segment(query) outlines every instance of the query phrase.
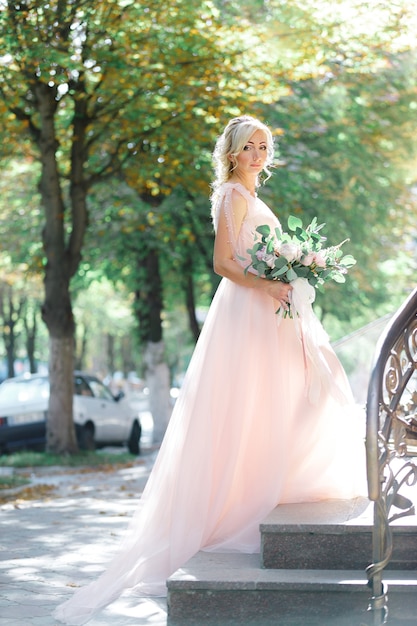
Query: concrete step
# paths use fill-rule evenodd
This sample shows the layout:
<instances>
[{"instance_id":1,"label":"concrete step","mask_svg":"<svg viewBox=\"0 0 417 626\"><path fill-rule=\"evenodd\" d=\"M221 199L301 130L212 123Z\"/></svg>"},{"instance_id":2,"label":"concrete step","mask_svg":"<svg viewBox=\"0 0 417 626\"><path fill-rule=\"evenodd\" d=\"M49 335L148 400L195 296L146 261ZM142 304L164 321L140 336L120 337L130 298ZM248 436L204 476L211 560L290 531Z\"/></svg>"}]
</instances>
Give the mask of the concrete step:
<instances>
[{"instance_id":1,"label":"concrete step","mask_svg":"<svg viewBox=\"0 0 417 626\"><path fill-rule=\"evenodd\" d=\"M372 558L372 540L373 504L366 498L357 498L352 500L338 500L298 504L282 505L273 510L260 526L261 538L261 567L281 569L351 569L365 570ZM393 536L393 553L388 569L417 569L417 550L416 552L417 516L410 516L397 520L392 524Z\"/></svg>"},{"instance_id":2,"label":"concrete step","mask_svg":"<svg viewBox=\"0 0 417 626\"><path fill-rule=\"evenodd\" d=\"M263 569L259 566L259 554L251 555L233 553L223 554L200 552L168 579L168 625L173 626L215 626L287 624L293 626L356 626L374 623L367 609L371 594L364 571L325 570ZM409 571L385 572L384 579L388 585L390 609L390 624L415 625L417 612L417 573Z\"/></svg>"}]
</instances>

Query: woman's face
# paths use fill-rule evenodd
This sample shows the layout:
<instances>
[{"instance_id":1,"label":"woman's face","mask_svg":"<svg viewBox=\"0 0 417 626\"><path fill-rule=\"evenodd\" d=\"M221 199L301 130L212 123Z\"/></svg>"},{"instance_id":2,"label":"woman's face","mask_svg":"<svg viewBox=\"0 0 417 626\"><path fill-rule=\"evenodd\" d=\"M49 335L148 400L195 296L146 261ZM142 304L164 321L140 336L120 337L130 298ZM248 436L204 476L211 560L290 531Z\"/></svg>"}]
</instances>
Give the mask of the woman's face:
<instances>
[{"instance_id":1,"label":"woman's face","mask_svg":"<svg viewBox=\"0 0 417 626\"><path fill-rule=\"evenodd\" d=\"M268 155L267 146L267 137L265 132L259 129L253 133L241 152L237 155L236 159L237 165L234 171L242 175L258 175L264 167Z\"/></svg>"}]
</instances>

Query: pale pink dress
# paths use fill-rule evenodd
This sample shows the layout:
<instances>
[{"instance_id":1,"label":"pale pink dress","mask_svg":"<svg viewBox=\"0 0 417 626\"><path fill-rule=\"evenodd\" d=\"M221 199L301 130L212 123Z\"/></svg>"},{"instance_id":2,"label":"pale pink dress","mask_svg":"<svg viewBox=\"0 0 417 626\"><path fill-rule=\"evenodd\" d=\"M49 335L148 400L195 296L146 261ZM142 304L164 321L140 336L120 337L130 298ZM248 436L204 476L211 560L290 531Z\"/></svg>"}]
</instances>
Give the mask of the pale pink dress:
<instances>
[{"instance_id":1,"label":"pale pink dress","mask_svg":"<svg viewBox=\"0 0 417 626\"><path fill-rule=\"evenodd\" d=\"M306 363L304 350L292 319L277 320L276 303L261 290L240 286L224 278L215 295L189 367L162 445L136 514L132 520L119 553L98 580L77 591L73 597L58 608L54 616L69 624L81 624L127 589L142 595L166 595L166 578L199 550L258 552L260 546L259 523L277 504L333 498L349 498L365 492L364 445L360 434L352 427L355 408L345 373L324 335L320 337L321 355L329 365L338 393L334 396L324 384L317 404L310 403L306 389ZM236 259L243 267L247 265L247 248L253 245L256 225L268 223L274 227L278 225L276 217L260 199L252 197L242 185L227 183L222 187L217 210L225 210L231 241L236 253ZM247 215L238 234L234 232L230 198L234 188L247 199ZM340 389L345 392L345 401L341 402Z\"/></svg>"}]
</instances>

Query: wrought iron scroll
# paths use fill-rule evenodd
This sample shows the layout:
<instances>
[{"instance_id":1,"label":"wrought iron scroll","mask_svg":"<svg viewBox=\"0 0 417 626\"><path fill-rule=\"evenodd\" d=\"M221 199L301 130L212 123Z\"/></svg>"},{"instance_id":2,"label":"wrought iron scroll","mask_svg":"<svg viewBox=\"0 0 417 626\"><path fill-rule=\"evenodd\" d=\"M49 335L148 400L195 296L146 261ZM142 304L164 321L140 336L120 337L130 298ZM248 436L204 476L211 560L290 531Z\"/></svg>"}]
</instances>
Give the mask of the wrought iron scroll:
<instances>
[{"instance_id":1,"label":"wrought iron scroll","mask_svg":"<svg viewBox=\"0 0 417 626\"><path fill-rule=\"evenodd\" d=\"M410 295L388 325L378 343L368 390L367 407L366 442L368 491L369 497L374 503L373 548L372 564L367 568L368 583L372 591L369 608L374 612L375 624L386 623L388 612L387 590L383 581L383 572L392 557L393 539L390 523L398 518L414 514L414 506L411 500L400 493L401 488L417 484L417 469L410 451L413 444L417 447L417 287Z\"/></svg>"}]
</instances>

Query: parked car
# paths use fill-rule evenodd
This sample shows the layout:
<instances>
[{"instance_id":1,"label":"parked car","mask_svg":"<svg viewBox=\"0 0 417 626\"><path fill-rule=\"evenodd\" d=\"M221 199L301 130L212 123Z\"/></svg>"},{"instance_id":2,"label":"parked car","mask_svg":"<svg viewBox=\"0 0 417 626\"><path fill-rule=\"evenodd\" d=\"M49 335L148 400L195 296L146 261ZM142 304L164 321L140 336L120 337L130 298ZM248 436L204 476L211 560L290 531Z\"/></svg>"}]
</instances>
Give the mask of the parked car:
<instances>
[{"instance_id":1,"label":"parked car","mask_svg":"<svg viewBox=\"0 0 417 626\"><path fill-rule=\"evenodd\" d=\"M109 445L126 445L132 454L139 454L140 450L141 425L139 414L134 412L124 398L124 394L120 393L115 396L97 377L78 371L74 374L73 416L78 442L81 449L92 449ZM47 375L26 374L13 378L7 379L0 384L0 453L27 448L44 449L46 440L46 425L49 396L49 379Z\"/></svg>"}]
</instances>

